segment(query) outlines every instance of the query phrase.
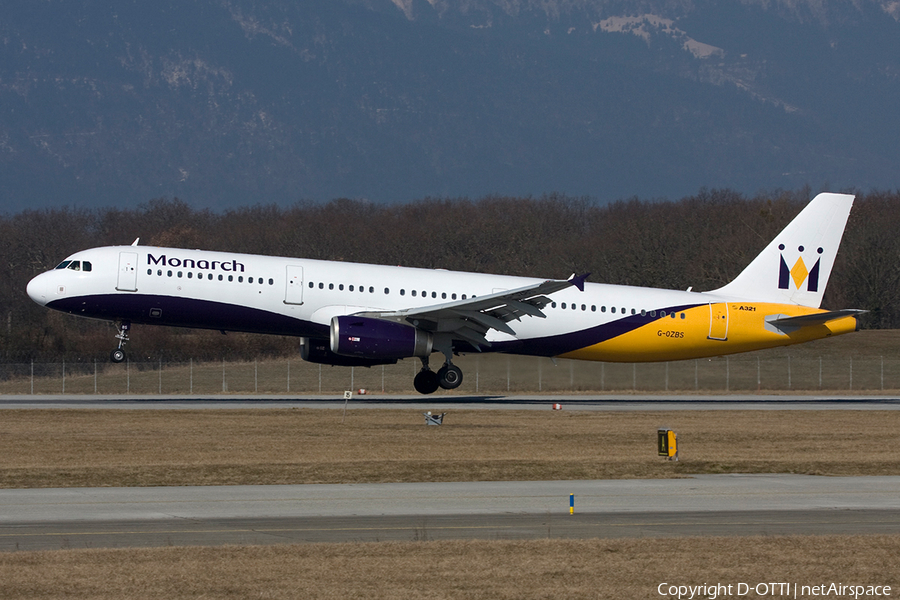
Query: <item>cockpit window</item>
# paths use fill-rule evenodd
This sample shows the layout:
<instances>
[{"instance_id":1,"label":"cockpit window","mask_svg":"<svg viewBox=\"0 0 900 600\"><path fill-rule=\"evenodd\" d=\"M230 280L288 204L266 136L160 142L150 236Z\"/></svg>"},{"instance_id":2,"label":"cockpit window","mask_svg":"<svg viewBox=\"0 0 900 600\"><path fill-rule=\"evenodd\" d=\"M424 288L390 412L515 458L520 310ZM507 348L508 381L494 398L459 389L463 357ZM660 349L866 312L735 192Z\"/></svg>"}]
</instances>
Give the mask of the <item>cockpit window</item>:
<instances>
[{"instance_id":1,"label":"cockpit window","mask_svg":"<svg viewBox=\"0 0 900 600\"><path fill-rule=\"evenodd\" d=\"M77 271L83 271L88 272L92 271L92 266L91 262L87 261L79 261L65 260L55 267L56 270L67 269Z\"/></svg>"}]
</instances>

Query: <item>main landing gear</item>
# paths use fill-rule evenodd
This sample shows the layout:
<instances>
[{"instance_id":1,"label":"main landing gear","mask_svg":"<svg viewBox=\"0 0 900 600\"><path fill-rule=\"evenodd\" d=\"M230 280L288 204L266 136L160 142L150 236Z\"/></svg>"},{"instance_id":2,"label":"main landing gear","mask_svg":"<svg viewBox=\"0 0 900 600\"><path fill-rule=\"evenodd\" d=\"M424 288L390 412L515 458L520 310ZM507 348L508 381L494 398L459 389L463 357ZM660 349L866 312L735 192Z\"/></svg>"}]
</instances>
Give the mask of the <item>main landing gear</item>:
<instances>
[{"instance_id":1,"label":"main landing gear","mask_svg":"<svg viewBox=\"0 0 900 600\"><path fill-rule=\"evenodd\" d=\"M427 357L421 358L423 365L422 369L415 377L414 382L414 386L417 391L422 394L430 394L435 392L438 388L447 389L455 389L460 386L463 380L463 374L460 368L454 365L448 360L436 373L429 368L429 362Z\"/></svg>"},{"instance_id":2,"label":"main landing gear","mask_svg":"<svg viewBox=\"0 0 900 600\"><path fill-rule=\"evenodd\" d=\"M116 363L120 363L124 361L126 357L126 355L123 349L125 343L129 340L128 333L131 326L129 321L123 321L117 324L118 333L115 337L119 340L118 347L112 351L110 357L112 362Z\"/></svg>"}]
</instances>

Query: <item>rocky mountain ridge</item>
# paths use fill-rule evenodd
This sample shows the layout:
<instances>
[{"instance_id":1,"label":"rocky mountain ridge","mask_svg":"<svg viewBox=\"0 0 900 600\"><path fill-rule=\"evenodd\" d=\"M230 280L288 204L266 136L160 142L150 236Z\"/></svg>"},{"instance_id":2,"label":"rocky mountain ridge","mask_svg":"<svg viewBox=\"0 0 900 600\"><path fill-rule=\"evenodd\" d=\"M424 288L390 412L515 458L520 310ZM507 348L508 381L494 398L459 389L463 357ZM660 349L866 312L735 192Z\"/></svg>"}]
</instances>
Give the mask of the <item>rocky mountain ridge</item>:
<instances>
[{"instance_id":1,"label":"rocky mountain ridge","mask_svg":"<svg viewBox=\"0 0 900 600\"><path fill-rule=\"evenodd\" d=\"M705 187L729 187L746 192L777 188L900 187L897 164L900 135L900 1L748 0L738 3L707 0L337 0L304 4L278 0L206 0L141 4L17 0L9 3L0 25L0 193L6 210L66 204L87 206L145 202L153 197L178 196L197 206L218 207L351 197L391 202L430 196L533 195L555 191L607 200L631 196L676 198Z\"/></svg>"}]
</instances>

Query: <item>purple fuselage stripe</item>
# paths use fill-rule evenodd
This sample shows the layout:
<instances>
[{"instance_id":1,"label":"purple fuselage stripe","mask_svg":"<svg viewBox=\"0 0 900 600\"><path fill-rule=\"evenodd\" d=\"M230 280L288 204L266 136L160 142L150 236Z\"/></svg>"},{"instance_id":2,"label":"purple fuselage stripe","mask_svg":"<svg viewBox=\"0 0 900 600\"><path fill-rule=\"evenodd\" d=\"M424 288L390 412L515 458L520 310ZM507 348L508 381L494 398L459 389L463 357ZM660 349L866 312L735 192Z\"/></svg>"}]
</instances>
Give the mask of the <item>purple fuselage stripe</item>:
<instances>
[{"instance_id":1,"label":"purple fuselage stripe","mask_svg":"<svg viewBox=\"0 0 900 600\"><path fill-rule=\"evenodd\" d=\"M54 300L46 305L51 308L75 315L99 319L145 324L293 336L328 337L328 327L259 309L219 302L158 295L130 294L111 294L76 297Z\"/></svg>"},{"instance_id":2,"label":"purple fuselage stripe","mask_svg":"<svg viewBox=\"0 0 900 600\"><path fill-rule=\"evenodd\" d=\"M329 338L329 327L259 309L220 302L158 295L134 294L108 294L67 298L51 301L46 305L50 308L75 315L98 319L167 326L317 338ZM500 352L549 357L567 353L600 343L630 332L656 321L671 318L637 314L570 333L546 337L495 343L481 351ZM464 343L458 343L453 346L457 352L471 352L479 350ZM694 304L665 308L665 312L679 312L701 305Z\"/></svg>"}]
</instances>

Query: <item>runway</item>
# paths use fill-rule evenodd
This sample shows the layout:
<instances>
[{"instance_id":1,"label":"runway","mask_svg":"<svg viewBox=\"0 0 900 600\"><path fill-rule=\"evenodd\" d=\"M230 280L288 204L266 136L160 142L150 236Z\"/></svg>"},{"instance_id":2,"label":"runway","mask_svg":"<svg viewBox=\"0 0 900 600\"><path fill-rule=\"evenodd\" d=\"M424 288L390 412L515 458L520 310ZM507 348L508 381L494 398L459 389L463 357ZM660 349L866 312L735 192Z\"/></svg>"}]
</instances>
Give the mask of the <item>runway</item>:
<instances>
[{"instance_id":1,"label":"runway","mask_svg":"<svg viewBox=\"0 0 900 600\"><path fill-rule=\"evenodd\" d=\"M825 477L786 475L704 475L684 479L576 481L430 483L203 487L22 489L0 491L0 551L78 548L405 540L648 537L698 535L747 535L900 533L900 477ZM569 514L572 494L575 514Z\"/></svg>"},{"instance_id":2,"label":"runway","mask_svg":"<svg viewBox=\"0 0 900 600\"><path fill-rule=\"evenodd\" d=\"M900 410L900 398L890 395L740 394L726 395L494 395L478 396L439 394L433 396L411 395L354 395L348 402L338 395L222 395L212 396L155 395L0 395L0 409L246 409L291 408L355 409L407 409L439 411L457 410L552 410L553 404L559 404L563 410L596 411L671 411L694 410Z\"/></svg>"}]
</instances>

